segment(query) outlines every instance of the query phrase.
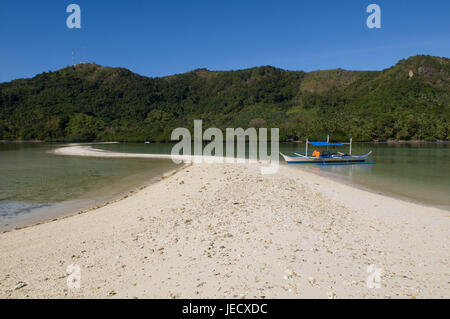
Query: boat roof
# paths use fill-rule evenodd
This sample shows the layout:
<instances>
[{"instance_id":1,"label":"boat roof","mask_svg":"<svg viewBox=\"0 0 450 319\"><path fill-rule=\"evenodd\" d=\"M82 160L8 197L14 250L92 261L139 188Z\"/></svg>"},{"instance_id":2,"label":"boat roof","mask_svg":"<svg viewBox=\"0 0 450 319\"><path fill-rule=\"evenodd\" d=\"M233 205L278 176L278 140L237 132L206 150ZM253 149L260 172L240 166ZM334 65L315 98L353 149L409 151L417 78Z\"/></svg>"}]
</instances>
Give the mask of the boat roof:
<instances>
[{"instance_id":1,"label":"boat roof","mask_svg":"<svg viewBox=\"0 0 450 319\"><path fill-rule=\"evenodd\" d=\"M332 143L324 141L310 141L309 143L314 146L343 146L343 144L341 143Z\"/></svg>"}]
</instances>

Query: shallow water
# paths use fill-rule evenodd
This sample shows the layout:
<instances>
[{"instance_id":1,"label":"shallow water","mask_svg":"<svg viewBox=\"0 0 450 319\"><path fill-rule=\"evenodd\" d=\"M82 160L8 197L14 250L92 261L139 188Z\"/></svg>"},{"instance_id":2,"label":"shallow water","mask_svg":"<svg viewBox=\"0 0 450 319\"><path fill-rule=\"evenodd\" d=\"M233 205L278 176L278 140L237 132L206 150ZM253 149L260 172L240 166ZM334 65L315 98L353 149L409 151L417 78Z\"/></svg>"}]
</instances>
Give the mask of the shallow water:
<instances>
[{"instance_id":1,"label":"shallow water","mask_svg":"<svg viewBox=\"0 0 450 319\"><path fill-rule=\"evenodd\" d=\"M33 223L94 206L123 194L131 189L150 182L155 178L177 167L171 161L155 159L117 159L57 156L48 152L63 145L55 144L9 143L0 143L0 229L15 227L21 224Z\"/></svg>"},{"instance_id":2,"label":"shallow water","mask_svg":"<svg viewBox=\"0 0 450 319\"><path fill-rule=\"evenodd\" d=\"M318 174L335 177L364 187L374 191L397 197L443 208L448 210L450 206L450 149L448 144L433 144L429 143L417 144L362 143L353 145L352 154L357 155L365 154L372 150L371 159L376 163L372 165L320 166L314 165L302 166L302 169L307 169ZM305 153L304 144L286 144L281 147L282 151Z\"/></svg>"}]
</instances>

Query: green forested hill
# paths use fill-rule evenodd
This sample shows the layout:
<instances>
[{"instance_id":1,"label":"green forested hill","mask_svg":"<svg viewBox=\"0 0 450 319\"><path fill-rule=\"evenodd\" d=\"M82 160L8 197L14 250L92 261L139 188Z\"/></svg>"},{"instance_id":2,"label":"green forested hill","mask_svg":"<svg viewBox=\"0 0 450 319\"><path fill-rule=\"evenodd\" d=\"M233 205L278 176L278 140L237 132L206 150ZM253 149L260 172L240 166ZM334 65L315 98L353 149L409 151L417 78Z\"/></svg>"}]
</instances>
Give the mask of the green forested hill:
<instances>
[{"instance_id":1,"label":"green forested hill","mask_svg":"<svg viewBox=\"0 0 450 319\"><path fill-rule=\"evenodd\" d=\"M427 56L417 56L398 62L394 67L381 71L348 71L339 69L313 72L287 71L268 66L236 71L210 71L203 69L163 78L149 78L137 75L125 69L103 67L93 64L82 64L52 72L40 74L31 79L23 79L0 84L0 139L24 140L71 141L113 140L118 141L168 141L173 127L192 127L194 119L202 119L205 127L279 127L282 140L302 138L307 135L313 138L323 138L328 130L337 139L345 138L351 133L359 141L397 139L406 140L448 140L450 121L450 59Z\"/></svg>"}]
</instances>

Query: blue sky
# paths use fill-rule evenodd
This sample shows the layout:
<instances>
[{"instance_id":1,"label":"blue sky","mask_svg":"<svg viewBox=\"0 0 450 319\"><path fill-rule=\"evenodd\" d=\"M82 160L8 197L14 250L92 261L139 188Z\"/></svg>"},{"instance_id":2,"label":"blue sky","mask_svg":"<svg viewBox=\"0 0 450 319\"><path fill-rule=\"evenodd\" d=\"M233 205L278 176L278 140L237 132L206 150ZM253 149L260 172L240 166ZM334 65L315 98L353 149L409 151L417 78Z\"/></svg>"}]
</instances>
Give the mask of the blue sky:
<instances>
[{"instance_id":1,"label":"blue sky","mask_svg":"<svg viewBox=\"0 0 450 319\"><path fill-rule=\"evenodd\" d=\"M164 0L134 0L120 1L98 0L45 0L41 1L1 0L0 5L0 82L25 77L30 77L42 72L61 68L71 64L71 51L75 49L75 61L94 62L105 66L124 67L145 76L163 76L204 67L213 70L241 69L254 66L271 65L291 70L312 70L338 68L361 70L379 70L393 65L400 59L419 54L450 57L450 0L415 1L411 0L312 0L308 1L260 0L194 0L186 1ZM68 29L66 25L66 6L72 3L80 5L82 12L82 26L80 30ZM382 29L368 29L366 25L366 7L372 3L380 5L382 13Z\"/></svg>"}]
</instances>

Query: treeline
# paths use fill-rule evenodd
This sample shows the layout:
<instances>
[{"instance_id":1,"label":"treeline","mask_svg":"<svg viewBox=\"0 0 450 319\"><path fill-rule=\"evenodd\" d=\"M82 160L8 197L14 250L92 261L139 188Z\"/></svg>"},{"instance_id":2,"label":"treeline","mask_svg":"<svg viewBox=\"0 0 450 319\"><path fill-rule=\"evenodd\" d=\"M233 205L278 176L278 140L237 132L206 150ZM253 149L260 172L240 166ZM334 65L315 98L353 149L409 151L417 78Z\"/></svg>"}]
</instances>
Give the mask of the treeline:
<instances>
[{"instance_id":1,"label":"treeline","mask_svg":"<svg viewBox=\"0 0 450 319\"><path fill-rule=\"evenodd\" d=\"M301 71L286 71L268 66L236 71L216 72L203 69L164 78L149 78L137 75L125 69L103 67L93 64L82 64L57 71L41 74L31 79L23 79L0 84L0 140L85 141L169 141L172 130L177 127L192 128L194 119L202 119L204 127L217 127L221 129L228 127L279 127L281 140L302 139L306 136L322 139L328 130L337 139L347 139L350 133L358 141L387 140L448 140L450 121L450 59L426 56L416 56L402 61L390 68L382 71L356 71L334 70L305 73Z\"/></svg>"}]
</instances>

